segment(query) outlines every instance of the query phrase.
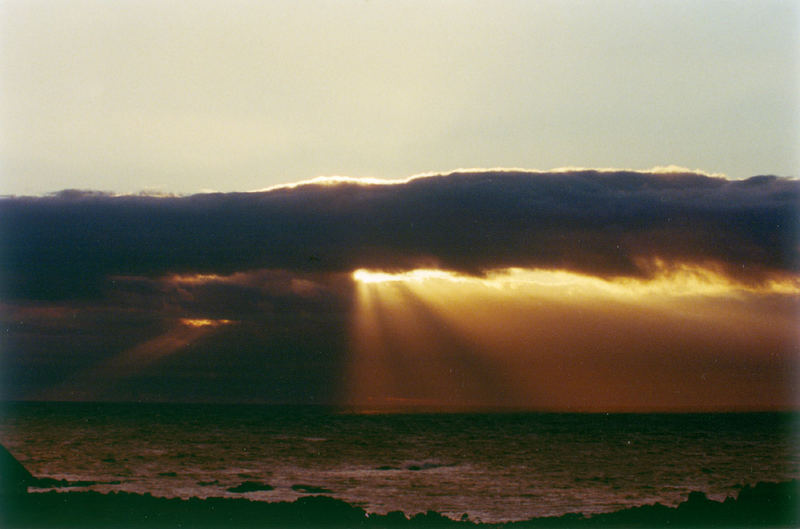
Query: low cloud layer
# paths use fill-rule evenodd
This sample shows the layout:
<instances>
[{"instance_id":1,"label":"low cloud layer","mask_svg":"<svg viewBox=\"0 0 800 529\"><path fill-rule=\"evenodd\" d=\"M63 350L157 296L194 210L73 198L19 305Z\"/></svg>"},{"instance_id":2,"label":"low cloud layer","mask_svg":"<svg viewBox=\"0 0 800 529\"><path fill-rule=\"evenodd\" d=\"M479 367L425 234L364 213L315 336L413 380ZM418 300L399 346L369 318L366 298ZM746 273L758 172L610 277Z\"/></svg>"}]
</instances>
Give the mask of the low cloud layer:
<instances>
[{"instance_id":1,"label":"low cloud layer","mask_svg":"<svg viewBox=\"0 0 800 529\"><path fill-rule=\"evenodd\" d=\"M654 266L695 265L711 267L737 281L756 282L798 273L798 220L800 216L800 180L765 176L736 181L690 173L603 172L582 170L554 173L511 171L459 173L421 178L391 185L317 184L253 193L205 194L183 197L116 196L71 190L45 197L10 197L0 200L2 294L5 299L65 299L95 296L115 276L159 277L169 274L223 274L262 269L320 273L349 271L359 268L398 270L433 266L474 274L505 267L556 268L605 277L646 277L654 273Z\"/></svg>"},{"instance_id":2,"label":"low cloud layer","mask_svg":"<svg viewBox=\"0 0 800 529\"><path fill-rule=\"evenodd\" d=\"M251 402L352 405L427 403L457 406L514 406L547 409L774 409L795 403L797 289L737 289L734 296L692 290L690 297L640 289L645 282L618 283L622 294L586 277L565 286L556 281L522 282L509 289L485 286L482 281L357 283L350 274L359 267L397 271L421 267L439 267L476 276L509 266L560 269L600 277L650 278L680 266L702 266L735 282L755 287L776 279L798 281L798 226L800 181L758 176L741 182L686 172L574 171L552 172L480 171L421 177L389 184L320 181L254 193L207 194L184 197L120 196L73 190L45 197L0 198L0 362L0 399Z\"/></svg>"}]
</instances>

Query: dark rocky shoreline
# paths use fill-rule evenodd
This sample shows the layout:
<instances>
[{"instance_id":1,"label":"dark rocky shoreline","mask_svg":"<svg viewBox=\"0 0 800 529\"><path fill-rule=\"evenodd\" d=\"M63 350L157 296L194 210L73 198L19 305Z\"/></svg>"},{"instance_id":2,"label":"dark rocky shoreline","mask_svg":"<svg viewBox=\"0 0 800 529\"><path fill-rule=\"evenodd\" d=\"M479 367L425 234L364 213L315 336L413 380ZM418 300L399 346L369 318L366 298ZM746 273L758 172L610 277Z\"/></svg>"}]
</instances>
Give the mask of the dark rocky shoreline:
<instances>
[{"instance_id":1,"label":"dark rocky shoreline","mask_svg":"<svg viewBox=\"0 0 800 529\"><path fill-rule=\"evenodd\" d=\"M691 493L686 501L675 507L648 505L587 517L580 514L567 514L562 516L496 524L483 524L466 519L453 520L433 511L409 516L398 511L384 515L367 513L364 509L328 496L305 496L293 502L268 503L241 499L217 498L181 500L121 492L104 494L93 492L69 492L7 493L1 497L0 528L171 528L348 527L380 528L455 527L489 527L503 529L554 527L799 527L798 492L800 485L797 480L779 483L761 483L743 488L735 499L729 498L723 502L711 501L701 492Z\"/></svg>"},{"instance_id":2,"label":"dark rocky shoreline","mask_svg":"<svg viewBox=\"0 0 800 529\"><path fill-rule=\"evenodd\" d=\"M736 498L728 498L722 502L710 500L701 492L693 492L678 507L668 507L657 503L587 517L578 513L506 523L485 524L467 519L454 520L434 511L410 515L397 511L382 515L367 512L362 508L325 495L305 496L293 502L262 502L235 498L173 499L123 492L28 492L29 487L57 487L74 485L60 480L34 477L13 456L0 446L0 525L3 529L17 528L66 529L101 528L152 529L181 528L222 529L227 528L267 528L362 527L366 528L481 527L504 529L558 527L800 527L800 483L796 480L777 483L763 482L742 488ZM315 493L315 487L297 486Z\"/></svg>"}]
</instances>

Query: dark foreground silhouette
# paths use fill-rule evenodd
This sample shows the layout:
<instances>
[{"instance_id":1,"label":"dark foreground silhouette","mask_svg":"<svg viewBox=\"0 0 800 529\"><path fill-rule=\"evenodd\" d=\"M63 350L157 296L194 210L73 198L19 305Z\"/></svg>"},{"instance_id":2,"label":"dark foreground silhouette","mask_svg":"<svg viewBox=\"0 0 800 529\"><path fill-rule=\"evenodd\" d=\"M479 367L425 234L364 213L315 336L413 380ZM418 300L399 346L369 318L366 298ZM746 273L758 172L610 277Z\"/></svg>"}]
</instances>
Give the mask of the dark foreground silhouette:
<instances>
[{"instance_id":1,"label":"dark foreground silhouette","mask_svg":"<svg viewBox=\"0 0 800 529\"><path fill-rule=\"evenodd\" d=\"M367 513L364 509L327 496L305 496L293 502L266 503L243 499L217 498L180 500L121 492L105 494L94 492L26 492L29 486L54 487L72 485L58 480L34 477L4 449L0 449L0 528L197 528L350 527L379 528L460 527L532 528L549 527L800 527L799 482L763 483L743 487L736 498L729 498L722 502L710 500L701 492L692 492L686 501L675 507L654 504L586 517L576 514L500 524L483 524L465 519L456 521L432 511L409 516L399 511L383 515Z\"/></svg>"}]
</instances>

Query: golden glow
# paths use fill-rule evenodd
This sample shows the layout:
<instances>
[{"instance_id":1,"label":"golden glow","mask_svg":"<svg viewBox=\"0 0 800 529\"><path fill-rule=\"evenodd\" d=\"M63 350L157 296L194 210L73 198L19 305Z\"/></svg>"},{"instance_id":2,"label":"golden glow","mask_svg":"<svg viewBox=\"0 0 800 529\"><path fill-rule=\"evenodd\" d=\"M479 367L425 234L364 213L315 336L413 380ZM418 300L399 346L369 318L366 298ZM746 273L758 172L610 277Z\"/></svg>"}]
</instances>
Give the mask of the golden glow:
<instances>
[{"instance_id":1,"label":"golden glow","mask_svg":"<svg viewBox=\"0 0 800 529\"><path fill-rule=\"evenodd\" d=\"M451 272L432 269L417 269L400 273L389 273L360 269L353 272L353 278L360 283L410 282L417 283L432 280L441 280L453 282L462 282L467 280L467 277L459 276Z\"/></svg>"},{"instance_id":2,"label":"golden glow","mask_svg":"<svg viewBox=\"0 0 800 529\"><path fill-rule=\"evenodd\" d=\"M482 277L463 275L450 271L431 269L417 269L396 273L362 269L356 270L351 277L358 283L366 284L379 283L426 283L427 288L460 282L462 288L489 288L512 291L535 289L537 295L545 295L548 291L558 296L568 295L629 297L634 296L710 296L733 295L739 293L800 294L800 278L792 277L773 279L762 284L751 285L734 282L720 273L708 268L685 265L667 267L663 262L656 260L649 265L655 276L651 279L629 278L606 279L563 270L511 268L495 270Z\"/></svg>"},{"instance_id":3,"label":"golden glow","mask_svg":"<svg viewBox=\"0 0 800 529\"><path fill-rule=\"evenodd\" d=\"M168 278L171 282L181 284L203 284L214 281L221 281L226 277L214 274L202 274L180 275L175 274Z\"/></svg>"},{"instance_id":4,"label":"golden glow","mask_svg":"<svg viewBox=\"0 0 800 529\"><path fill-rule=\"evenodd\" d=\"M183 318L179 321L184 325L192 327L214 327L233 323L232 320L222 319L197 319Z\"/></svg>"},{"instance_id":5,"label":"golden glow","mask_svg":"<svg viewBox=\"0 0 800 529\"><path fill-rule=\"evenodd\" d=\"M448 271L426 269L397 273L368 270L355 270L356 300L350 334L351 344L343 403L354 410L455 409L498 407L599 411L604 410L682 410L701 403L709 409L738 409L744 406L757 406L777 387L789 387L797 341L796 320L800 285L794 276L753 286L734 282L711 268L671 266L651 262L654 279L603 279L560 270L504 269L477 278Z\"/></svg>"},{"instance_id":6,"label":"golden glow","mask_svg":"<svg viewBox=\"0 0 800 529\"><path fill-rule=\"evenodd\" d=\"M180 319L167 332L133 346L102 362L72 376L61 383L44 391L39 397L45 400L60 400L66 395L73 399L77 396L83 399L103 399L106 393L118 380L133 376L150 366L171 355L178 353L191 344L211 333L215 327L236 323L232 320L190 319Z\"/></svg>"}]
</instances>

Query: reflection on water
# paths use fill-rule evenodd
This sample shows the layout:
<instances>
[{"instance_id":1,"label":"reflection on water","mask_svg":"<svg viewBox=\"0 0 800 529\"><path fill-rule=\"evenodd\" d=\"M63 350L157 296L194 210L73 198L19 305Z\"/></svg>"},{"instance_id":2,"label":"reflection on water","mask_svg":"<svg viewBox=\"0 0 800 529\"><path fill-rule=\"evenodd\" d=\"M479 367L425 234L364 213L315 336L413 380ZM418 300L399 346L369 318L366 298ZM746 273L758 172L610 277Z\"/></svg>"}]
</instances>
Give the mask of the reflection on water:
<instances>
[{"instance_id":1,"label":"reflection on water","mask_svg":"<svg viewBox=\"0 0 800 529\"><path fill-rule=\"evenodd\" d=\"M0 423L0 441L36 476L97 483L85 488L101 491L123 490L169 497L241 497L269 501L293 500L304 494L324 493L360 505L373 512L400 510L410 514L433 509L453 517L468 516L486 521L514 520L579 511L591 513L656 502L674 506L692 490L703 490L716 500L735 493L739 485L800 478L800 456L789 414L618 415L554 414L352 415L316 409L248 406L77 404L25 404L7 408Z\"/></svg>"}]
</instances>

